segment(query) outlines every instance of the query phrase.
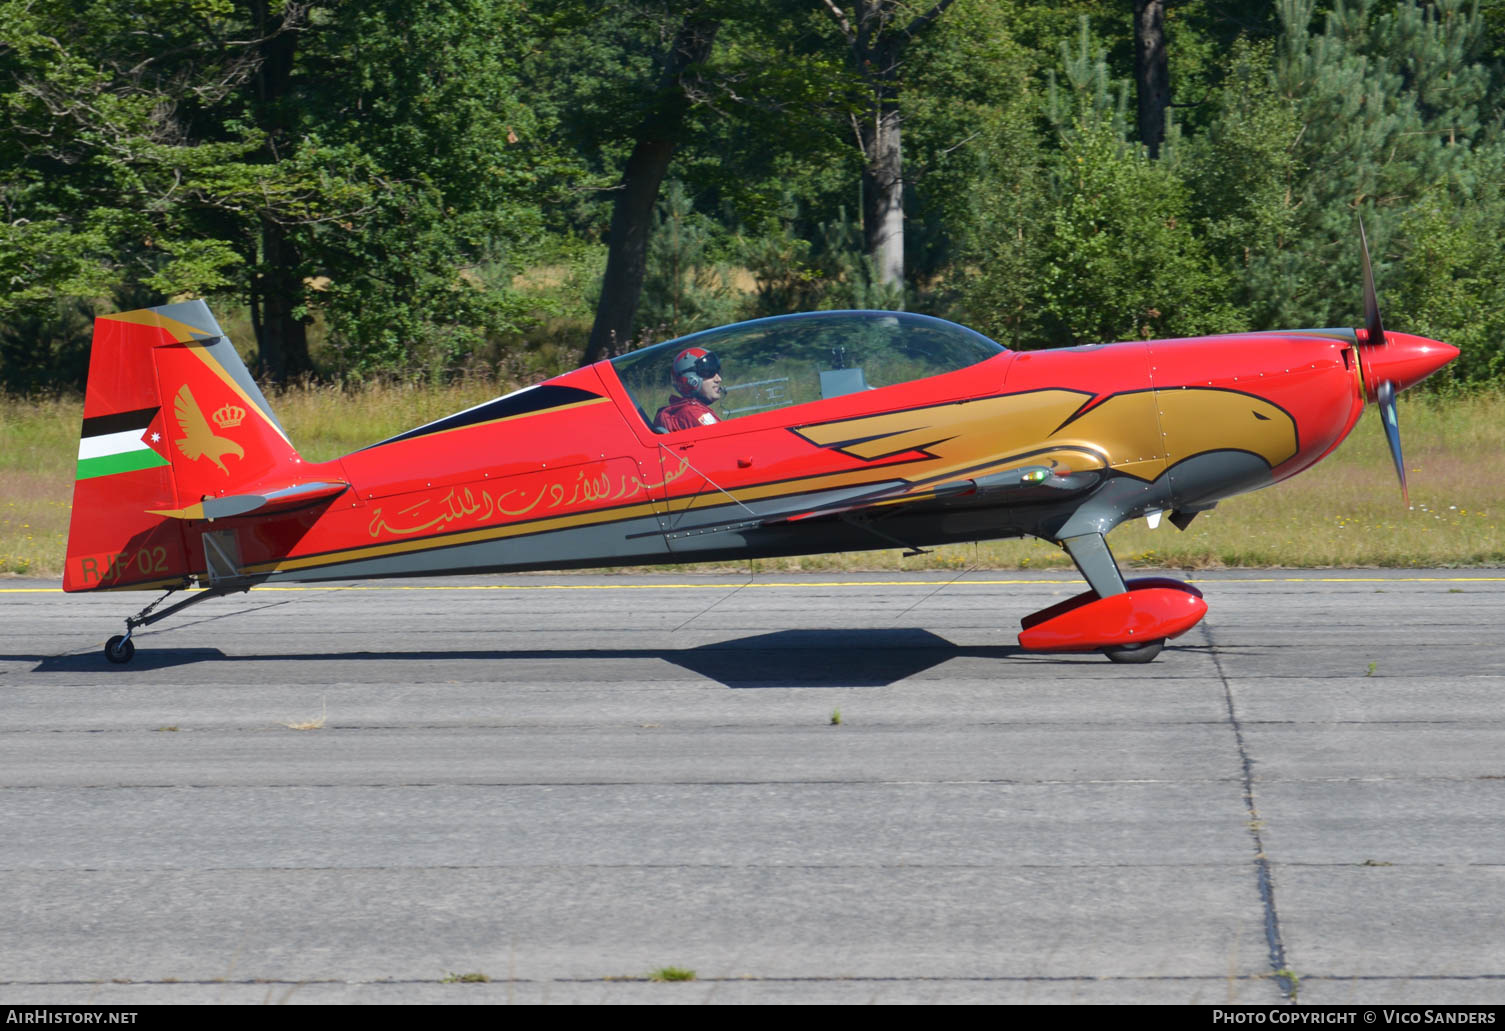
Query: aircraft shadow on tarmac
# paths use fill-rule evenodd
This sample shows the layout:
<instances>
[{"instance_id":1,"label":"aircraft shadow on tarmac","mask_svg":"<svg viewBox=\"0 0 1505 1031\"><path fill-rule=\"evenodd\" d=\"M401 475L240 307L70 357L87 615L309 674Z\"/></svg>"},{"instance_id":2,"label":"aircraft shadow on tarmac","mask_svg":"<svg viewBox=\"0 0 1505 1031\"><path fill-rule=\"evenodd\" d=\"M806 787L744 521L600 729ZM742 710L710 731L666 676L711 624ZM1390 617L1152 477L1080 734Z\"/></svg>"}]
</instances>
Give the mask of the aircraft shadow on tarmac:
<instances>
[{"instance_id":1,"label":"aircraft shadow on tarmac","mask_svg":"<svg viewBox=\"0 0 1505 1031\"><path fill-rule=\"evenodd\" d=\"M660 659L732 688L785 687L884 687L956 658L977 658L991 660L1022 658L1038 661L1092 659L1096 656L1035 656L1016 646L958 646L921 627L883 629L814 629L777 631L691 648L605 648L512 650L372 651L284 654L228 655L216 648L142 647L128 666L118 667L123 674L155 671L203 662L237 663L279 661L311 662L326 661L437 662L450 661L573 661L597 659ZM52 657L10 656L17 659L39 659L33 673L96 673L108 667L100 653L92 652Z\"/></svg>"}]
</instances>

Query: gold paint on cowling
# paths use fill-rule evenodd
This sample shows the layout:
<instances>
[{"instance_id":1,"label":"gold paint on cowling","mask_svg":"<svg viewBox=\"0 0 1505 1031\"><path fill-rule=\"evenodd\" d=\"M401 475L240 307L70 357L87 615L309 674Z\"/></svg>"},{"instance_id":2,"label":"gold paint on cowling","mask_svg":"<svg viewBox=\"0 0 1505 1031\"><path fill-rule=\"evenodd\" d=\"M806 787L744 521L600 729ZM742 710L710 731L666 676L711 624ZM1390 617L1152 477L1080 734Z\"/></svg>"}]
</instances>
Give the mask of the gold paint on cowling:
<instances>
[{"instance_id":1,"label":"gold paint on cowling","mask_svg":"<svg viewBox=\"0 0 1505 1031\"><path fill-rule=\"evenodd\" d=\"M881 414L797 428L795 432L811 442L870 462L920 449L941 463L927 468L927 473L941 475L984 462L1006 460L1012 454L1036 449L1049 442L1050 434L1092 397L1081 391L1051 389Z\"/></svg>"},{"instance_id":2,"label":"gold paint on cowling","mask_svg":"<svg viewBox=\"0 0 1505 1031\"><path fill-rule=\"evenodd\" d=\"M1273 468L1293 457L1298 451L1297 429L1294 420L1286 411L1258 396L1234 391L1204 388L1159 390L1160 422L1170 460L1174 462L1210 450L1240 450L1259 455Z\"/></svg>"},{"instance_id":3,"label":"gold paint on cowling","mask_svg":"<svg viewBox=\"0 0 1505 1031\"><path fill-rule=\"evenodd\" d=\"M1144 469L1150 479L1165 467L1151 393L1114 395L1073 420L1093 395L1082 391L1047 389L809 426L796 431L807 440L870 461L918 450L928 456L924 477L929 481L1014 464L1028 456L1055 454L1064 459L1061 464L1076 471L1159 461L1159 467Z\"/></svg>"},{"instance_id":4,"label":"gold paint on cowling","mask_svg":"<svg viewBox=\"0 0 1505 1031\"><path fill-rule=\"evenodd\" d=\"M1116 471L1147 481L1153 481L1164 472L1167 462L1156 409L1155 394L1151 391L1136 391L1112 395L1050 433L1049 438L1052 443L1074 443L1081 447L1098 449L1108 456L1108 464Z\"/></svg>"},{"instance_id":5,"label":"gold paint on cowling","mask_svg":"<svg viewBox=\"0 0 1505 1031\"><path fill-rule=\"evenodd\" d=\"M929 456L925 479L931 480L1014 463L1028 456L1061 449L1060 463L1074 470L1108 468L1147 481L1158 479L1170 463L1207 451L1239 450L1261 455L1273 468L1296 453L1296 425L1288 413L1258 396L1214 388L1190 388L1159 391L1145 390L1117 393L1082 411L1092 395L1080 391L1048 389L801 427L794 432L812 442L871 462L917 450Z\"/></svg>"}]
</instances>

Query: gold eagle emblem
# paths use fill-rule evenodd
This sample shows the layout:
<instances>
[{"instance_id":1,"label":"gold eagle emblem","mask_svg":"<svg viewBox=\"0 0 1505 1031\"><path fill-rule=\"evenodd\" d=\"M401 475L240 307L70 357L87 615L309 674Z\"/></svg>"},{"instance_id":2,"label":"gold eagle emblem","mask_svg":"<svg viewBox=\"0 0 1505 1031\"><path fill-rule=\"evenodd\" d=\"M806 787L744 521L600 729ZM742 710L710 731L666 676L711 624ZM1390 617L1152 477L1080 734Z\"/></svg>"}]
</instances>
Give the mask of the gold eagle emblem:
<instances>
[{"instance_id":1,"label":"gold eagle emblem","mask_svg":"<svg viewBox=\"0 0 1505 1031\"><path fill-rule=\"evenodd\" d=\"M178 392L175 399L174 410L177 422L184 435L175 442L180 451L191 461L206 456L228 476L230 472L222 460L223 456L231 454L238 458L244 458L243 448L233 440L215 434L203 414L186 382Z\"/></svg>"}]
</instances>

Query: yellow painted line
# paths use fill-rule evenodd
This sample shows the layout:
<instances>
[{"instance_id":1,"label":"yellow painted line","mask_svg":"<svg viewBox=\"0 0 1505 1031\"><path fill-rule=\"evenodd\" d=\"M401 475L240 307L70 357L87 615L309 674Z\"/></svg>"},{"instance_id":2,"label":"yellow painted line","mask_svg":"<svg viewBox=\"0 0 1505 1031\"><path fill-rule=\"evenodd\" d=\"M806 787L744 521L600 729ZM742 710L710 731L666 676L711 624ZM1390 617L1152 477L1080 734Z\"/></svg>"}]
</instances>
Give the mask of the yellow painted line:
<instances>
[{"instance_id":1,"label":"yellow painted line","mask_svg":"<svg viewBox=\"0 0 1505 1031\"><path fill-rule=\"evenodd\" d=\"M794 588L874 587L1079 585L1085 583L1081 578L1053 579L944 580L806 581L736 581L705 583L594 584L546 584L328 585L296 585L264 584L251 588L258 592L395 591L601 591ZM1185 582L1225 586L1254 583L1505 583L1505 576L1485 577L1307 577L1210 579L1188 578ZM34 588L0 588L0 594L62 593L60 586Z\"/></svg>"},{"instance_id":2,"label":"yellow painted line","mask_svg":"<svg viewBox=\"0 0 1505 1031\"><path fill-rule=\"evenodd\" d=\"M989 585L1062 584L1079 584L1084 582L1078 578L1069 580L925 581L750 582L643 584L499 584L471 585L290 585L270 584L256 585L252 589L258 592L383 591L530 591L553 590L631 590L836 587L931 586L961 583ZM61 593L61 588L0 588L0 593Z\"/></svg>"},{"instance_id":3,"label":"yellow painted line","mask_svg":"<svg viewBox=\"0 0 1505 1031\"><path fill-rule=\"evenodd\" d=\"M1188 578L1187 582L1214 583L1371 583L1430 582L1450 583L1455 582L1498 582L1505 581L1505 577L1294 577L1265 579L1253 578L1241 578L1225 580Z\"/></svg>"},{"instance_id":4,"label":"yellow painted line","mask_svg":"<svg viewBox=\"0 0 1505 1031\"><path fill-rule=\"evenodd\" d=\"M954 581L845 581L767 582L734 581L713 583L630 584L448 585L367 586L361 585L327 587L321 589L358 591L373 590L496 590L509 591L570 590L626 590L768 588L841 587L929 586L943 586ZM1005 585L1082 583L1081 579L1071 580L1028 580L962 581L971 584ZM273 586L256 590L320 590L316 586L298 587Z\"/></svg>"}]
</instances>

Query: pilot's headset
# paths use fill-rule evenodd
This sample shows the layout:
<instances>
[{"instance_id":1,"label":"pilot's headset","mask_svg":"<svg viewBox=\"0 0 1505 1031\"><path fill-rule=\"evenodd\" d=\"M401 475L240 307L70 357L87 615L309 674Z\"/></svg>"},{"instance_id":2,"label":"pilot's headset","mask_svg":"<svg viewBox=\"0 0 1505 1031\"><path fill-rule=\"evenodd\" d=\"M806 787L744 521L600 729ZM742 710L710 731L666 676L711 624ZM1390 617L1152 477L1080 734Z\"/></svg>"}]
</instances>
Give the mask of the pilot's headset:
<instances>
[{"instance_id":1,"label":"pilot's headset","mask_svg":"<svg viewBox=\"0 0 1505 1031\"><path fill-rule=\"evenodd\" d=\"M672 367L674 388L682 396L689 397L697 393L705 380L716 375L720 370L720 361L714 353L699 347L691 347L681 351L675 359Z\"/></svg>"}]
</instances>

